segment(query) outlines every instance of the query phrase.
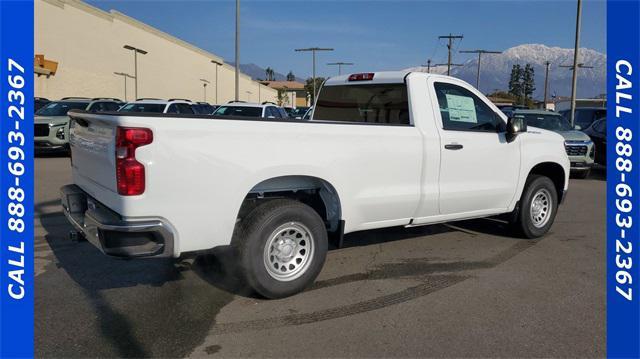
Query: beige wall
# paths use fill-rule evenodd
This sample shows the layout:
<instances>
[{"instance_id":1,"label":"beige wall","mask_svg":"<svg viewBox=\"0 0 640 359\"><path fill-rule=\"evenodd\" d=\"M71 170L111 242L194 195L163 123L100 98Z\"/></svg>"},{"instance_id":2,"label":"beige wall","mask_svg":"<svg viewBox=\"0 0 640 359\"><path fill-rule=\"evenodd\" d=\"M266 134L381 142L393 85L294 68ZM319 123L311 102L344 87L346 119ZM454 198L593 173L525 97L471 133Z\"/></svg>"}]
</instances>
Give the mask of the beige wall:
<instances>
[{"instance_id":1,"label":"beige wall","mask_svg":"<svg viewBox=\"0 0 640 359\"><path fill-rule=\"evenodd\" d=\"M216 78L216 65L211 63L212 58L222 63L221 58L126 16L116 11L108 13L79 1L67 0L36 0L35 5L35 53L44 55L46 59L59 62L57 72L54 76L35 76L35 96L53 99L69 96L100 97L116 97L124 99L124 81L122 76L117 76L113 72L123 72L134 75L133 52L122 48L126 44L149 51L147 55L138 55L138 97L183 98L199 101L203 100L203 84L199 79L205 79L211 82L207 87L207 103L224 103L234 98L234 68L225 64L218 68L218 82ZM242 73L240 80L240 99L253 102L276 101L278 92L254 81ZM134 79L128 78L127 83L127 100L134 100ZM216 102L216 82L218 97Z\"/></svg>"}]
</instances>

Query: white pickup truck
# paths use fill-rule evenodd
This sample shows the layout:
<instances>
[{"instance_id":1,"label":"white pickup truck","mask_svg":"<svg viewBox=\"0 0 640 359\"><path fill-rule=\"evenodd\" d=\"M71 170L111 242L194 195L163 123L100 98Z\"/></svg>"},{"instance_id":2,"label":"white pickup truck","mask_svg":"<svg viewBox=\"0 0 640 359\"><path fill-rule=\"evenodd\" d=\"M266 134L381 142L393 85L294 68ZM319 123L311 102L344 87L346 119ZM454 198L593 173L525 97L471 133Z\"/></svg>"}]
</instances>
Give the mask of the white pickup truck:
<instances>
[{"instance_id":1,"label":"white pickup truck","mask_svg":"<svg viewBox=\"0 0 640 359\"><path fill-rule=\"evenodd\" d=\"M561 135L537 128L528 128L521 118L508 119L487 98L467 83L451 77L411 72L380 72L339 76L328 80L321 89L311 121L250 119L202 115L70 112L73 183L60 189L65 214L78 231L107 255L131 257L164 256L176 257L225 245L234 245L248 284L265 297L274 298L296 294L314 281L324 263L330 235L340 239L344 233L394 226L414 226L504 214L527 239L541 236L548 232L567 189L570 165Z\"/></svg>"}]
</instances>

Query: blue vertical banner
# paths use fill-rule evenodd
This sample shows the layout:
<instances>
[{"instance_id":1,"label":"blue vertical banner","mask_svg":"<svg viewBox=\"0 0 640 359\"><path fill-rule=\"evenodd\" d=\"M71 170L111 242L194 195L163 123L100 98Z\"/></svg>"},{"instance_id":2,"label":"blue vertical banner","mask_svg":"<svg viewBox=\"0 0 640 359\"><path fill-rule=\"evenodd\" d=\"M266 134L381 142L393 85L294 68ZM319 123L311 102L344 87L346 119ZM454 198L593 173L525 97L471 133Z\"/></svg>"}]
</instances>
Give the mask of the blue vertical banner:
<instances>
[{"instance_id":1,"label":"blue vertical banner","mask_svg":"<svg viewBox=\"0 0 640 359\"><path fill-rule=\"evenodd\" d=\"M8 1L0 0L0 165L1 169L0 200L0 358L11 358L34 357L34 319L33 214L34 184L33 158L34 56L33 44L34 34L34 6L32 1Z\"/></svg>"},{"instance_id":2,"label":"blue vertical banner","mask_svg":"<svg viewBox=\"0 0 640 359\"><path fill-rule=\"evenodd\" d=\"M607 7L607 198L607 356L613 358L640 358L640 239L640 126L640 94L638 90L640 83L640 3L636 1L609 1Z\"/></svg>"}]
</instances>

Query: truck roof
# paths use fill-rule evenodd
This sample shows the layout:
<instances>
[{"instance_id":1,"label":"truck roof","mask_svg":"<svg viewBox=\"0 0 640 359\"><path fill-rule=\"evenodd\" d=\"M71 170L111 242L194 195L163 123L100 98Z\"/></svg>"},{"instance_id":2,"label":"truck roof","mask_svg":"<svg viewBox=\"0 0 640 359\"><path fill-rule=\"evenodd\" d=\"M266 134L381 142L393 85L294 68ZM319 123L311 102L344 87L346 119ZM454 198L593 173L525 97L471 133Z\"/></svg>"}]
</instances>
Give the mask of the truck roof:
<instances>
[{"instance_id":1,"label":"truck roof","mask_svg":"<svg viewBox=\"0 0 640 359\"><path fill-rule=\"evenodd\" d=\"M188 100L176 99L165 100L161 99L146 98L142 99L136 99L138 100L127 102L130 103L153 104L157 104L164 105L171 103L184 103L191 104L192 102Z\"/></svg>"},{"instance_id":2,"label":"truck roof","mask_svg":"<svg viewBox=\"0 0 640 359\"><path fill-rule=\"evenodd\" d=\"M253 107L260 108L265 106L269 104L262 104L250 102L238 101L231 101L229 102L221 105L221 106L225 106L244 107Z\"/></svg>"},{"instance_id":3,"label":"truck roof","mask_svg":"<svg viewBox=\"0 0 640 359\"><path fill-rule=\"evenodd\" d=\"M411 73L416 73L424 75L426 77L449 78L450 76L435 74L421 72L403 71L381 71L377 72L372 72L374 75L372 80L358 81L349 81L349 77L352 75L361 73L354 73L336 76L330 78L325 82L324 86L345 85L370 84L400 83L403 83L406 76Z\"/></svg>"}]
</instances>

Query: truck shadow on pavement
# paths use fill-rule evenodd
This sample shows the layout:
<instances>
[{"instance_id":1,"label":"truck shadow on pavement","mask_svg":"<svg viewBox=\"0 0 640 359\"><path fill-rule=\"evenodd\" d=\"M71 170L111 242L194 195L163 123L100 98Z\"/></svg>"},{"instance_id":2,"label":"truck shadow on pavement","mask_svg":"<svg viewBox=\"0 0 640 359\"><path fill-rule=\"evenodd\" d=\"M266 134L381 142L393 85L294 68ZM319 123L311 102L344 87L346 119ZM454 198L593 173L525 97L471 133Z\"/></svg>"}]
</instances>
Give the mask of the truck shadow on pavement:
<instances>
[{"instance_id":1,"label":"truck shadow on pavement","mask_svg":"<svg viewBox=\"0 0 640 359\"><path fill-rule=\"evenodd\" d=\"M51 250L57 270L50 268L36 277L36 356L44 357L183 357L202 341L208 330L214 324L217 313L233 299L233 295L202 281L179 262L171 259L157 259L123 260L106 256L86 241L72 242L68 237L68 232L72 229L60 212L39 215L38 219L47 233L44 237L36 237L36 243L45 241Z\"/></svg>"}]
</instances>

